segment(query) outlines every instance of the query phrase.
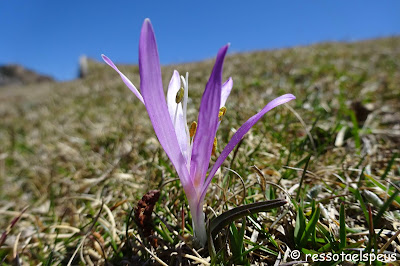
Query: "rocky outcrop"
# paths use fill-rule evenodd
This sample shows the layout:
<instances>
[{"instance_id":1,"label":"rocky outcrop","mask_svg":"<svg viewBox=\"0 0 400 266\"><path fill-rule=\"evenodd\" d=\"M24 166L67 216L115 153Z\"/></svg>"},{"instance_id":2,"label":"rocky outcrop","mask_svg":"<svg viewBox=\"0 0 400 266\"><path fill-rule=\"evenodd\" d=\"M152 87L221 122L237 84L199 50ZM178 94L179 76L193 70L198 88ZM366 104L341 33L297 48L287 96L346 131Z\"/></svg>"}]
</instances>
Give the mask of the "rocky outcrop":
<instances>
[{"instance_id":1,"label":"rocky outcrop","mask_svg":"<svg viewBox=\"0 0 400 266\"><path fill-rule=\"evenodd\" d=\"M31 70L27 69L22 66L18 65L5 65L0 67L0 86L13 85L23 85L43 82L54 81L51 77L39 74Z\"/></svg>"},{"instance_id":2,"label":"rocky outcrop","mask_svg":"<svg viewBox=\"0 0 400 266\"><path fill-rule=\"evenodd\" d=\"M83 55L79 57L79 72L78 77L80 78L84 78L88 75L89 71L89 65L87 56Z\"/></svg>"}]
</instances>

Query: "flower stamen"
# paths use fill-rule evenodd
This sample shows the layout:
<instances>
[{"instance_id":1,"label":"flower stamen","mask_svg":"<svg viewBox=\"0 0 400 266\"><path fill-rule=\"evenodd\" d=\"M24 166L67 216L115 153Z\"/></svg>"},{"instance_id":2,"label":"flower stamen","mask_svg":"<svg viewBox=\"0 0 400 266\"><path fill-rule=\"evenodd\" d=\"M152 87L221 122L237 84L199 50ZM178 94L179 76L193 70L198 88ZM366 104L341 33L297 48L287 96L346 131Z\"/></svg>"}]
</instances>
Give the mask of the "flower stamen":
<instances>
[{"instance_id":1,"label":"flower stamen","mask_svg":"<svg viewBox=\"0 0 400 266\"><path fill-rule=\"evenodd\" d=\"M221 121L227 110L228 109L224 106L220 108L218 116L219 117L219 121Z\"/></svg>"},{"instance_id":2,"label":"flower stamen","mask_svg":"<svg viewBox=\"0 0 400 266\"><path fill-rule=\"evenodd\" d=\"M214 139L212 151L212 155L215 156L216 156L217 142L217 138L215 137Z\"/></svg>"},{"instance_id":3,"label":"flower stamen","mask_svg":"<svg viewBox=\"0 0 400 266\"><path fill-rule=\"evenodd\" d=\"M178 91L176 95L175 101L177 104L181 103L184 97L184 89L182 86Z\"/></svg>"},{"instance_id":4,"label":"flower stamen","mask_svg":"<svg viewBox=\"0 0 400 266\"><path fill-rule=\"evenodd\" d=\"M195 121L194 120L191 124L189 131L190 135L190 139L192 140L196 132L197 128L197 122Z\"/></svg>"}]
</instances>

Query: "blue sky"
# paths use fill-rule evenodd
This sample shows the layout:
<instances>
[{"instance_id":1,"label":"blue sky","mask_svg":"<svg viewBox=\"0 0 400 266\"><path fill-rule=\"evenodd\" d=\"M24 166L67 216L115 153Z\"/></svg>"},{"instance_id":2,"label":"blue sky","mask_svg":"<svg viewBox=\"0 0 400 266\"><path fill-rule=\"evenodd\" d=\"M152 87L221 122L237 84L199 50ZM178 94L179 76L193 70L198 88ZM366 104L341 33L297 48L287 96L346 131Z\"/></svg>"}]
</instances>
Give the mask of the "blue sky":
<instances>
[{"instance_id":1,"label":"blue sky","mask_svg":"<svg viewBox=\"0 0 400 266\"><path fill-rule=\"evenodd\" d=\"M141 25L146 16L151 19L156 34L161 64L195 61L213 57L221 46L231 42L230 52L235 52L278 48L310 44L325 41L352 41L387 36L400 35L400 0L372 0L269 0L246 1L226 0L180 1L140 1L70 0L66 1L50 0L0 0L0 64L17 63L60 80L75 79L78 69L78 57L83 54L101 61L100 53L104 53L117 63L138 64L138 42Z\"/></svg>"}]
</instances>

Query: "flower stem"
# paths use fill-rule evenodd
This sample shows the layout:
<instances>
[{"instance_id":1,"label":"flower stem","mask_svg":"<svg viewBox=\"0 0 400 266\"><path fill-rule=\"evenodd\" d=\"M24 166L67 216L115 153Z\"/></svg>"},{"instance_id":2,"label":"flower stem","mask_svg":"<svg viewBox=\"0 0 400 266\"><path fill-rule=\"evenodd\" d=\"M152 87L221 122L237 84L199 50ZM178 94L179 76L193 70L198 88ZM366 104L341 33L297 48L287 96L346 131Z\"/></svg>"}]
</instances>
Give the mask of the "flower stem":
<instances>
[{"instance_id":1,"label":"flower stem","mask_svg":"<svg viewBox=\"0 0 400 266\"><path fill-rule=\"evenodd\" d=\"M201 201L201 203L195 202L194 204L190 204L190 200L188 198L190 208L191 210L192 217L192 221L195 239L196 238L204 247L207 241L207 235L206 230L205 217L203 211L203 205Z\"/></svg>"}]
</instances>

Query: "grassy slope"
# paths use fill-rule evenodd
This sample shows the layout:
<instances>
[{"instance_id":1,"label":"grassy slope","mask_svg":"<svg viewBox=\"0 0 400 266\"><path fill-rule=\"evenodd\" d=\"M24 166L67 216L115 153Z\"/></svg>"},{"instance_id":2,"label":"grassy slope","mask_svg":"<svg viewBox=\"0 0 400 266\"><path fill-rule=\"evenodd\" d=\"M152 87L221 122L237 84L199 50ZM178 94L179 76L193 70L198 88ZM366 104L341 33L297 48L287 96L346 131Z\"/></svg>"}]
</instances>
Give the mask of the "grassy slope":
<instances>
[{"instance_id":1,"label":"grassy slope","mask_svg":"<svg viewBox=\"0 0 400 266\"><path fill-rule=\"evenodd\" d=\"M343 194L321 203L331 215L330 219L320 217L320 223L333 231L333 236L338 238L339 204L345 202L347 226L362 231L368 230L367 220L352 189L380 194L385 201L385 192L368 182L364 174L378 180L384 173L393 154L398 153L400 134L400 38L388 38L347 44L331 43L280 50L229 55L225 63L224 76L234 78L234 88L227 104L227 111L218 134L219 151L243 122L275 97L285 93L297 95L297 100L289 104L305 123L306 129L292 111L285 107L280 107L266 115L244 139L233 162L231 154L224 166L229 167L240 174L246 187L243 194L242 184L236 176L223 168L206 201L218 214L243 201L249 203L267 198L285 197L281 190L269 186L265 189L251 166L256 165L265 174L265 179L278 184L296 196L302 171L288 169L283 166L304 168L306 156L311 157L300 195L305 203L300 210L307 215L310 204L306 194L312 186L320 185L320 192L315 193L316 201ZM109 260L119 261L118 257L135 260L126 249L125 238L126 218L132 208L147 190L160 188L161 183L176 177L154 134L144 107L124 85L114 71L102 64L92 63L91 75L83 80L62 83L0 88L0 230L5 230L12 220L26 205L30 206L8 235L6 242L0 249L0 260L8 253L7 262L13 257L12 247L20 233L17 251L21 259L32 264L46 260L52 250L53 262L69 261L78 243L83 243L83 257L77 255L75 262L81 260L99 262L105 257ZM163 67L164 84L168 84L173 69L190 73L190 92L189 121L196 118L201 95L210 73L213 60L203 62ZM178 180L161 187L161 197L156 208L159 217L179 232L180 214L184 199ZM287 204L288 213L270 231L281 245L293 249L299 247L293 234L293 222L296 218L296 206ZM386 217L376 226L396 233L399 225L395 205L391 204ZM251 261L274 261L276 256L258 248L246 257ZM138 66L121 66L121 70L139 87ZM179 249L161 237L160 242L167 247L167 253L158 248L153 252L166 261L172 259L165 254ZM396 158L385 180L399 181L399 160ZM274 212L257 217L260 223L268 227L278 215ZM278 251L264 233L256 242L273 250ZM368 235L349 237L348 244L363 240L361 247L367 246ZM374 108L366 122L362 111L355 102ZM134 249L144 258L151 258L130 236ZM341 148L334 145L338 133L343 127L344 136ZM302 247L316 251L324 244L307 243ZM246 235L250 236L255 227L248 222ZM386 241L377 236L377 245L381 248ZM137 234L135 224L129 224L132 233ZM184 245L184 253L196 254ZM100 216L96 217L101 208L101 200L105 203ZM284 233L275 230L283 224ZM387 249L392 251L396 248L391 244ZM104 246L102 251L95 239ZM368 201L368 195L363 194L364 201ZM181 241L175 235L170 236L177 241ZM371 210L375 212L380 208L375 206ZM307 132L313 137L311 142Z\"/></svg>"}]
</instances>

